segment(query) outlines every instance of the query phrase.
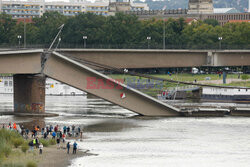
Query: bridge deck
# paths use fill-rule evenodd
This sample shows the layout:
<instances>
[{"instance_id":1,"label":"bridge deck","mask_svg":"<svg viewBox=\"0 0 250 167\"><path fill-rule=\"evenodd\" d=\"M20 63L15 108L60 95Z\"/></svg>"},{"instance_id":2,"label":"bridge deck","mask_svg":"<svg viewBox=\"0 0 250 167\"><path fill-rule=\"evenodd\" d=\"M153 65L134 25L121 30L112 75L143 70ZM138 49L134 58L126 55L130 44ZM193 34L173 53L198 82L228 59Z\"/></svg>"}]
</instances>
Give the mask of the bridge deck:
<instances>
[{"instance_id":1,"label":"bridge deck","mask_svg":"<svg viewBox=\"0 0 250 167\"><path fill-rule=\"evenodd\" d=\"M0 52L0 74L6 73L9 74L31 74L40 73L41 71L41 55L43 51L42 49L39 49L35 50L31 50L11 51L4 51Z\"/></svg>"},{"instance_id":2,"label":"bridge deck","mask_svg":"<svg viewBox=\"0 0 250 167\"><path fill-rule=\"evenodd\" d=\"M61 49L57 51L64 55L69 57L73 56L79 59L85 60L117 68L158 68L181 67L189 67L212 66L246 66L250 64L250 50L168 50L138 49Z\"/></svg>"}]
</instances>

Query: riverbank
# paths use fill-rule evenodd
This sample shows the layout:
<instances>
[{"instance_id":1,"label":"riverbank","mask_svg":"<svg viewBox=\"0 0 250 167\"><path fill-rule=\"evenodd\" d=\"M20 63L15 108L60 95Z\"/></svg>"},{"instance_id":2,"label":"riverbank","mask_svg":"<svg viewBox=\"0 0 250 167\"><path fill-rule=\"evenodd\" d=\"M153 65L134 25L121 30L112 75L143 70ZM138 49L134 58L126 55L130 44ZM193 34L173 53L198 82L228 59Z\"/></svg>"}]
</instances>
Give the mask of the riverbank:
<instances>
[{"instance_id":1,"label":"riverbank","mask_svg":"<svg viewBox=\"0 0 250 167\"><path fill-rule=\"evenodd\" d=\"M61 143L59 147L55 145L56 142L51 139L43 140L45 139L40 139L44 146L43 149L43 153L39 155L39 149L34 148L32 151L27 144L32 140L30 139L26 140L22 138L20 134L13 130L0 129L0 166L7 166L30 167L68 167L75 158L92 155L86 150L82 150L78 149L76 154L72 154L73 150L72 145L69 154L67 154L66 143L71 140L76 140L76 138L72 138L68 140L67 139L65 143Z\"/></svg>"},{"instance_id":2,"label":"riverbank","mask_svg":"<svg viewBox=\"0 0 250 167\"><path fill-rule=\"evenodd\" d=\"M38 165L38 167L68 167L75 158L81 157L89 155L89 154L84 152L80 150L77 151L77 154L72 154L72 149L68 155L66 149L57 149L56 146L51 146L53 147L49 147L45 149L44 150L44 154L43 152L42 156L38 155L39 160Z\"/></svg>"},{"instance_id":3,"label":"riverbank","mask_svg":"<svg viewBox=\"0 0 250 167\"><path fill-rule=\"evenodd\" d=\"M18 165L18 167L26 167L28 163L29 165L30 163L37 164L33 166L42 167L66 167L70 166L72 161L76 158L91 155L88 153L86 153L80 150L77 151L77 154L72 154L72 150L69 155L68 153L67 155L66 149L57 149L56 146L50 146L43 149L43 154L39 154L39 150L37 149L31 152L32 151L27 152L26 154L17 149L13 149L13 153L7 158L5 158L2 162L2 166L6 165L13 166Z\"/></svg>"}]
</instances>

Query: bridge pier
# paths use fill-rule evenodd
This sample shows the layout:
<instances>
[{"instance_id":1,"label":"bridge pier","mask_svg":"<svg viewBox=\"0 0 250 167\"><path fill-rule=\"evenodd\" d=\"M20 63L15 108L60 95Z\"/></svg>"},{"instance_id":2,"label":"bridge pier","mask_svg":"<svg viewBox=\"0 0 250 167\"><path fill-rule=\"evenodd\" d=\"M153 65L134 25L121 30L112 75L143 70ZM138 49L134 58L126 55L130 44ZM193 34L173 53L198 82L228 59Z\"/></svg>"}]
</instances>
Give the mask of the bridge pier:
<instances>
[{"instance_id":1,"label":"bridge pier","mask_svg":"<svg viewBox=\"0 0 250 167\"><path fill-rule=\"evenodd\" d=\"M44 75L40 74L17 74L13 76L14 86L14 112L23 113L37 114L41 114L45 113L45 88L46 78Z\"/></svg>"}]
</instances>

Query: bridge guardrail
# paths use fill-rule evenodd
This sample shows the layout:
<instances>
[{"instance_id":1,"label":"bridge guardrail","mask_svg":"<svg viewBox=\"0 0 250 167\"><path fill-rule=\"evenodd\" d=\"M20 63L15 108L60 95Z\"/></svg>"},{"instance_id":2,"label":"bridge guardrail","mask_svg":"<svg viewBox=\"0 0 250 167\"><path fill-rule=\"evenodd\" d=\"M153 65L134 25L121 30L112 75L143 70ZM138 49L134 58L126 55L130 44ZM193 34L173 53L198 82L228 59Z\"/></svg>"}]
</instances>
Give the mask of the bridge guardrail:
<instances>
[{"instance_id":1,"label":"bridge guardrail","mask_svg":"<svg viewBox=\"0 0 250 167\"><path fill-rule=\"evenodd\" d=\"M136 44L88 44L87 43L86 48L91 49L163 49L163 48L162 44L153 44L153 43L148 46L148 43L138 43ZM165 49L176 49L201 50L220 50L218 45L191 45L174 45L166 44ZM236 49L245 50L249 50L250 48L250 44L246 45L225 45L225 44L221 46L221 50L238 50ZM63 48L74 48L81 49L85 47L81 44L63 43L61 43L58 47L58 49ZM19 45L1 44L0 45L0 49L14 49L12 50L19 49L24 49L23 45L22 44L19 48ZM28 44L27 43L26 48L45 48L43 49L49 48L49 44L34 44L30 45Z\"/></svg>"}]
</instances>

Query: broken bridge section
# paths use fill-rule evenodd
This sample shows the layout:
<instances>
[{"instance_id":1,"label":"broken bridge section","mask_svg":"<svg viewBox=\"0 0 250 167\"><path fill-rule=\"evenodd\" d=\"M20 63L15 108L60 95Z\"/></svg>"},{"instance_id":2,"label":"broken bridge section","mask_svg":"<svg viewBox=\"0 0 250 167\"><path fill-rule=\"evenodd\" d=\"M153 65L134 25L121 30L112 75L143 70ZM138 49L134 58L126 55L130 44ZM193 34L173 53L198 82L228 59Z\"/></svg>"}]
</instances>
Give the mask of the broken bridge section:
<instances>
[{"instance_id":1,"label":"broken bridge section","mask_svg":"<svg viewBox=\"0 0 250 167\"><path fill-rule=\"evenodd\" d=\"M45 64L43 73L47 76L76 88L104 99L136 113L147 116L179 116L179 109L171 106L155 99L132 88L129 88L125 85L119 82L113 80L107 76L100 73L63 55L54 51L47 60Z\"/></svg>"}]
</instances>

